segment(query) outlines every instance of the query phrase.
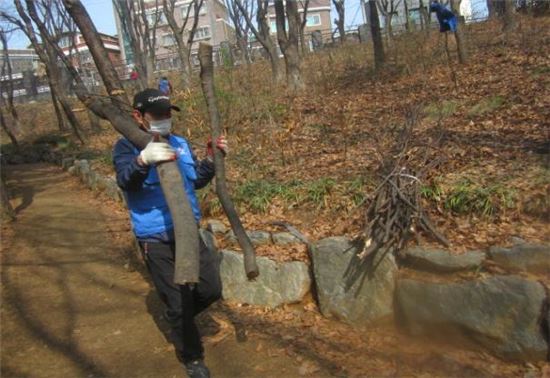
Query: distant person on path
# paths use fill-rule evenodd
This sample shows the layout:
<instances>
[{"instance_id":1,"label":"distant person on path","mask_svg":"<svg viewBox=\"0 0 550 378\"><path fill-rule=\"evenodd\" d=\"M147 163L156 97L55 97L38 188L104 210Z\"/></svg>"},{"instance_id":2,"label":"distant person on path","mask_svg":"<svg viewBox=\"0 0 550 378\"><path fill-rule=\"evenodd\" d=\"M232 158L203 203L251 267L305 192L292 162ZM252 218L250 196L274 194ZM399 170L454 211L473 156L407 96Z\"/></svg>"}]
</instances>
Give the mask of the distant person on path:
<instances>
[{"instance_id":1,"label":"distant person on path","mask_svg":"<svg viewBox=\"0 0 550 378\"><path fill-rule=\"evenodd\" d=\"M186 139L171 133L171 110L179 111L179 108L171 104L168 97L156 89L147 89L136 94L133 101L133 117L141 129L152 134L158 133L168 138L168 143L151 142L142 151L123 137L116 143L113 153L113 160L116 171L117 183L122 189L126 198L134 233L139 242L146 264L158 294L166 306L165 318L171 324L171 338L179 358L185 366L188 376L194 378L209 378L209 372L203 361L204 351L199 332L194 320L186 321L204 310L221 296L221 282L217 257L206 246L201 238L200 243L200 283L193 285L174 285L175 242L172 218L163 193L156 167L159 163L176 160L184 183L184 187L198 225L201 215L195 189L199 189L207 185L215 175L212 143L207 143L207 157L200 161L194 155ZM217 140L216 147L225 153L228 147L224 136ZM193 316L185 316L185 312L193 308Z\"/></svg>"},{"instance_id":2,"label":"distant person on path","mask_svg":"<svg viewBox=\"0 0 550 378\"><path fill-rule=\"evenodd\" d=\"M166 76L163 76L159 82L158 88L160 91L161 92L167 96L170 96L172 93L173 89L171 84L167 78Z\"/></svg>"},{"instance_id":3,"label":"distant person on path","mask_svg":"<svg viewBox=\"0 0 550 378\"><path fill-rule=\"evenodd\" d=\"M440 26L440 32L448 32L446 31L457 32L457 18L454 13L436 0L434 0L430 5L430 11L435 12Z\"/></svg>"}]
</instances>

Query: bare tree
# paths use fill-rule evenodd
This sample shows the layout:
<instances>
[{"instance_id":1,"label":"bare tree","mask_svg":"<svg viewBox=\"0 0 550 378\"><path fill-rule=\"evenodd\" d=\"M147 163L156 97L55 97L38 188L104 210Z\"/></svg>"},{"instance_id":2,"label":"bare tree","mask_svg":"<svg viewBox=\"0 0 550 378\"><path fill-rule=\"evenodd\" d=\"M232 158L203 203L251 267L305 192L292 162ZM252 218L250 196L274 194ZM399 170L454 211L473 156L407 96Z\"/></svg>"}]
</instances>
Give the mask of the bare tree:
<instances>
[{"instance_id":1,"label":"bare tree","mask_svg":"<svg viewBox=\"0 0 550 378\"><path fill-rule=\"evenodd\" d=\"M13 135L19 134L20 128L19 117L14 102L13 89L13 72L8 50L7 38L8 30L4 28L0 28L0 40L2 44L3 60L3 64L1 70L1 76L3 77L7 76L9 80L2 81L0 88L1 93L5 92L7 96L7 100L6 102L8 110L11 115L13 123L11 128Z\"/></svg>"},{"instance_id":2,"label":"bare tree","mask_svg":"<svg viewBox=\"0 0 550 378\"><path fill-rule=\"evenodd\" d=\"M236 5L235 0L226 0L226 4L230 18L235 29L236 42L239 50L240 60L248 64L251 62L249 44L249 39L250 27L246 20L244 13L253 14L254 10L254 0L242 0L243 7L246 9L246 12L241 12L240 8Z\"/></svg>"},{"instance_id":3,"label":"bare tree","mask_svg":"<svg viewBox=\"0 0 550 378\"><path fill-rule=\"evenodd\" d=\"M369 8L368 16L371 29L371 34L373 42L374 57L375 65L375 69L378 70L384 65L385 59L384 49L383 44L382 37L380 29L379 18L377 9L376 0L368 0Z\"/></svg>"},{"instance_id":4,"label":"bare tree","mask_svg":"<svg viewBox=\"0 0 550 378\"><path fill-rule=\"evenodd\" d=\"M466 61L466 57L467 53L466 53L463 41L462 24L460 22L453 34L456 42L458 59L460 64L464 64ZM460 8L461 0L451 0L450 2L451 8L456 17L460 20L461 19L460 14Z\"/></svg>"},{"instance_id":5,"label":"bare tree","mask_svg":"<svg viewBox=\"0 0 550 378\"><path fill-rule=\"evenodd\" d=\"M411 27L409 12L408 0L403 0L403 4L405 16L405 27L406 31L410 31Z\"/></svg>"},{"instance_id":6,"label":"bare tree","mask_svg":"<svg viewBox=\"0 0 550 378\"><path fill-rule=\"evenodd\" d=\"M192 70L191 71L190 56L191 49L198 23L200 10L203 4L203 0L193 0L188 4L187 9L183 17L183 21L181 27L177 22L175 16L176 0L163 0L163 10L177 47L177 51L181 64L182 82L185 89L189 88L191 83L190 79ZM193 10L193 14L192 16L193 22L190 28L188 27L188 23L191 14L191 10ZM184 35L185 31L188 31L187 39L184 39Z\"/></svg>"},{"instance_id":7,"label":"bare tree","mask_svg":"<svg viewBox=\"0 0 550 378\"><path fill-rule=\"evenodd\" d=\"M419 7L421 18L420 16L421 25L421 29L425 30L429 35L430 29L430 20L431 14L428 10L426 5L425 7L423 0L419 0ZM429 4L429 0L428 0L428 4Z\"/></svg>"},{"instance_id":8,"label":"bare tree","mask_svg":"<svg viewBox=\"0 0 550 378\"><path fill-rule=\"evenodd\" d=\"M310 0L306 0L304 1L299 1L302 11L302 15L301 20L299 16L298 18L298 22L300 26L299 33L301 52L303 54L305 54L308 50L307 46L306 48L305 28L307 24L307 17L309 6Z\"/></svg>"},{"instance_id":9,"label":"bare tree","mask_svg":"<svg viewBox=\"0 0 550 378\"><path fill-rule=\"evenodd\" d=\"M257 0L256 11L256 24L253 23L252 18L252 13L248 13L247 7L246 9L241 0L234 0L246 21L249 27L268 55L271 64L272 74L272 78L275 83L280 83L283 79L282 69L276 44L271 35L267 15L269 0Z\"/></svg>"},{"instance_id":10,"label":"bare tree","mask_svg":"<svg viewBox=\"0 0 550 378\"><path fill-rule=\"evenodd\" d=\"M344 0L332 0L333 3L336 9L338 16L338 18L334 20L336 24L340 35L340 40L342 44L344 43L346 38L345 33L345 7Z\"/></svg>"},{"instance_id":11,"label":"bare tree","mask_svg":"<svg viewBox=\"0 0 550 378\"><path fill-rule=\"evenodd\" d=\"M5 106L4 105L4 101L3 96L0 96L0 125L4 131L8 136L10 140L17 150L19 147L19 145L16 137L7 123L2 110Z\"/></svg>"},{"instance_id":12,"label":"bare tree","mask_svg":"<svg viewBox=\"0 0 550 378\"><path fill-rule=\"evenodd\" d=\"M514 0L504 0L504 11L502 19L502 29L506 36L506 38L509 38L510 34L514 31L516 27L516 23L514 15L515 11L515 7L516 1Z\"/></svg>"},{"instance_id":13,"label":"bare tree","mask_svg":"<svg viewBox=\"0 0 550 378\"><path fill-rule=\"evenodd\" d=\"M293 1L289 1L285 3L281 0L275 0L274 4L276 20L277 36L278 42L285 59L287 82L290 88L294 91L305 87L302 77L300 63L300 56L298 46L299 31L297 2ZM286 29L286 21L288 21L288 32Z\"/></svg>"},{"instance_id":14,"label":"bare tree","mask_svg":"<svg viewBox=\"0 0 550 378\"><path fill-rule=\"evenodd\" d=\"M59 84L60 78L60 71L56 64L56 60L47 51L51 52L46 44L39 41L29 14L22 4L20 0L13 0L20 18L17 18L5 12L0 12L2 18L15 25L27 36L39 58L44 65L50 88L53 103L58 119L60 130L64 130L63 117L57 107L57 101L61 106L69 122L76 137L84 144L84 139L81 133L79 123L71 108L70 103L65 93L61 88ZM36 15L35 3L31 1L28 2ZM45 28L44 24L41 25Z\"/></svg>"},{"instance_id":15,"label":"bare tree","mask_svg":"<svg viewBox=\"0 0 550 378\"><path fill-rule=\"evenodd\" d=\"M385 27L387 31L388 38L393 38L393 27L392 23L393 17L397 12L397 10L402 0L377 0L378 8L384 17L385 21Z\"/></svg>"},{"instance_id":16,"label":"bare tree","mask_svg":"<svg viewBox=\"0 0 550 378\"><path fill-rule=\"evenodd\" d=\"M21 20L11 20L15 23L19 25L31 42L33 47L40 59L45 65L50 85L50 89L55 91L55 94L68 120L74 134L78 138L81 143L84 143L84 138L81 131L80 124L73 111L69 100L65 91L60 85L61 75L52 45L54 43L50 33L46 25L49 21L40 19L36 7L36 2L30 0L26 0L26 8L22 6L21 0L13 0ZM34 29L33 21L38 28L42 43L40 43ZM51 43L47 42L49 38Z\"/></svg>"},{"instance_id":17,"label":"bare tree","mask_svg":"<svg viewBox=\"0 0 550 378\"><path fill-rule=\"evenodd\" d=\"M120 21L122 32L129 42L132 53L134 66L138 74L138 81L139 89L144 89L152 84L154 79L153 75L156 63L156 58L155 51L157 35L157 28L164 14L159 6L159 0L155 0L154 6L147 6L145 0L117 0L113 2L115 10Z\"/></svg>"},{"instance_id":18,"label":"bare tree","mask_svg":"<svg viewBox=\"0 0 550 378\"><path fill-rule=\"evenodd\" d=\"M16 214L9 200L8 192L6 186L4 182L4 178L0 176L0 194L2 205L2 209L3 215L5 215L12 221L16 219ZM0 111L0 117L1 115L1 109Z\"/></svg>"}]
</instances>

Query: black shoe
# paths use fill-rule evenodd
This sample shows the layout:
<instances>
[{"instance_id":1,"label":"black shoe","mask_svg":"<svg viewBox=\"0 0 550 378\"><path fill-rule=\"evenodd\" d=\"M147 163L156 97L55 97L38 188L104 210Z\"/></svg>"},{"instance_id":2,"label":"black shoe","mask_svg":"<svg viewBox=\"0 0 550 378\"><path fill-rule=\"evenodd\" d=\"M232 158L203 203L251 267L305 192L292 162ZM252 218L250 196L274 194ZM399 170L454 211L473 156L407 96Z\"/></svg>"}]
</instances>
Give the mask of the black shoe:
<instances>
[{"instance_id":1,"label":"black shoe","mask_svg":"<svg viewBox=\"0 0 550 378\"><path fill-rule=\"evenodd\" d=\"M189 378L210 378L210 374L209 370L205 365L203 360L199 359L200 360L195 360L185 363L185 366L187 374Z\"/></svg>"}]
</instances>

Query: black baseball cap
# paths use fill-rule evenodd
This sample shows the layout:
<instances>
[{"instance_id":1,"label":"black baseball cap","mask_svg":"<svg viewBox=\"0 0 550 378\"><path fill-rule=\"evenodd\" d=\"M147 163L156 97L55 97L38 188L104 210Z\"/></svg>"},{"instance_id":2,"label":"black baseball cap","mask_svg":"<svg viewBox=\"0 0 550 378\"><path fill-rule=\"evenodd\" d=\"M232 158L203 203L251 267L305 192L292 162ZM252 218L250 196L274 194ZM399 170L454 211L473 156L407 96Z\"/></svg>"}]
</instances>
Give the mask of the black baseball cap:
<instances>
[{"instance_id":1,"label":"black baseball cap","mask_svg":"<svg viewBox=\"0 0 550 378\"><path fill-rule=\"evenodd\" d=\"M169 97L160 91L152 88L148 88L134 95L133 108L138 110L142 113L148 112L154 114L163 114L172 109L180 112L180 108L176 106L171 104Z\"/></svg>"}]
</instances>

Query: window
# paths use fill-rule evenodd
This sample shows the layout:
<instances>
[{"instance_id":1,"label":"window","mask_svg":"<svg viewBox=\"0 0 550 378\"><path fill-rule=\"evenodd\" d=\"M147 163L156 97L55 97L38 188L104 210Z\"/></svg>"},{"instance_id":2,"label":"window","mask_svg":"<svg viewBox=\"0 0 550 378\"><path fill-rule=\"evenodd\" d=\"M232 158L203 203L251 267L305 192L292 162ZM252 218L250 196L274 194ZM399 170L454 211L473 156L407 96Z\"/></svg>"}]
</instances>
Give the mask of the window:
<instances>
[{"instance_id":1,"label":"window","mask_svg":"<svg viewBox=\"0 0 550 378\"><path fill-rule=\"evenodd\" d=\"M183 20L186 18L188 10L189 10L189 19L194 17L194 6L192 6L192 3L188 3L181 6L181 15ZM205 15L207 12L207 8L205 3L204 2L199 11L199 15ZM190 7L191 7L190 11L189 9Z\"/></svg>"},{"instance_id":2,"label":"window","mask_svg":"<svg viewBox=\"0 0 550 378\"><path fill-rule=\"evenodd\" d=\"M205 39L210 37L210 32L209 27L200 27L196 29L195 34L195 40Z\"/></svg>"},{"instance_id":3,"label":"window","mask_svg":"<svg viewBox=\"0 0 550 378\"><path fill-rule=\"evenodd\" d=\"M320 14L308 14L306 17L306 26L309 27L313 26L317 26L321 25L321 19Z\"/></svg>"},{"instance_id":4,"label":"window","mask_svg":"<svg viewBox=\"0 0 550 378\"><path fill-rule=\"evenodd\" d=\"M270 32L274 34L277 32L276 20L274 19L270 21ZM285 29L288 30L288 22L289 21L285 20Z\"/></svg>"},{"instance_id":5,"label":"window","mask_svg":"<svg viewBox=\"0 0 550 378\"><path fill-rule=\"evenodd\" d=\"M167 34L169 35L163 35L161 38L161 46L167 47L175 45L175 39L173 35L171 34Z\"/></svg>"},{"instance_id":6,"label":"window","mask_svg":"<svg viewBox=\"0 0 550 378\"><path fill-rule=\"evenodd\" d=\"M147 14L147 19L149 27L152 27L156 25L163 25L167 24L167 21L163 11L153 13Z\"/></svg>"},{"instance_id":7,"label":"window","mask_svg":"<svg viewBox=\"0 0 550 378\"><path fill-rule=\"evenodd\" d=\"M67 37L62 37L59 41L59 46L62 48L69 47L70 43L70 37L65 36Z\"/></svg>"}]
</instances>

